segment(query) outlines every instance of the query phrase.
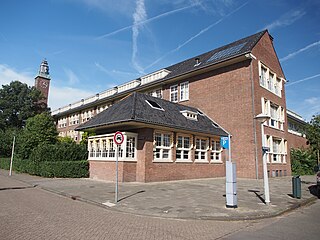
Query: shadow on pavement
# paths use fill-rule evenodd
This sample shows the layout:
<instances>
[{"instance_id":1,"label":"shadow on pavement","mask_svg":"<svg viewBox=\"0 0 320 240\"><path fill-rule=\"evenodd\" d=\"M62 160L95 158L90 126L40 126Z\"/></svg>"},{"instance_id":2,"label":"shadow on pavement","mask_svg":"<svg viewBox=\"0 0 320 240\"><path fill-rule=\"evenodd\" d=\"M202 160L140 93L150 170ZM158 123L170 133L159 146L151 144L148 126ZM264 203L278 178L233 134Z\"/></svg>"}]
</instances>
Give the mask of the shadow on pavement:
<instances>
[{"instance_id":1,"label":"shadow on pavement","mask_svg":"<svg viewBox=\"0 0 320 240\"><path fill-rule=\"evenodd\" d=\"M265 199L261 197L263 194L257 194L261 191L257 190L248 190L248 192L253 192L256 196L262 203L266 204Z\"/></svg>"},{"instance_id":2,"label":"shadow on pavement","mask_svg":"<svg viewBox=\"0 0 320 240\"><path fill-rule=\"evenodd\" d=\"M130 195L124 197L118 200L118 202L119 202L126 199L141 193L144 193L145 191L146 190L143 190L139 191Z\"/></svg>"}]
</instances>

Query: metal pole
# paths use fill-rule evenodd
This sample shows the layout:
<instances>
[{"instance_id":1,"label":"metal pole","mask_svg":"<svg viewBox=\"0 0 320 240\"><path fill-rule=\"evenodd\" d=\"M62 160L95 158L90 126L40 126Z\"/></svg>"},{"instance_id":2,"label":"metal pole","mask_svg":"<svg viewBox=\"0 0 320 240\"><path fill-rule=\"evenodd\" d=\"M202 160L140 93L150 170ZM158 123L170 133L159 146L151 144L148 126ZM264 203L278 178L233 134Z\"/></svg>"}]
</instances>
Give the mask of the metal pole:
<instances>
[{"instance_id":1,"label":"metal pole","mask_svg":"<svg viewBox=\"0 0 320 240\"><path fill-rule=\"evenodd\" d=\"M229 154L228 152L229 156L229 161L231 162L232 161L231 156L231 138L229 133L228 137L229 147L229 152L228 150Z\"/></svg>"},{"instance_id":2,"label":"metal pole","mask_svg":"<svg viewBox=\"0 0 320 240\"><path fill-rule=\"evenodd\" d=\"M268 179L267 164L267 158L266 153L264 148L266 144L265 143L264 128L263 121L261 124L262 141L262 145L263 161L263 172L264 186L265 202L268 206L270 204L270 200L269 185Z\"/></svg>"},{"instance_id":3,"label":"metal pole","mask_svg":"<svg viewBox=\"0 0 320 240\"><path fill-rule=\"evenodd\" d=\"M14 151L15 141L15 137L14 135L13 141L12 152L10 164L9 176L12 176L12 171L13 161Z\"/></svg>"},{"instance_id":4,"label":"metal pole","mask_svg":"<svg viewBox=\"0 0 320 240\"><path fill-rule=\"evenodd\" d=\"M116 145L116 179L115 194L115 203L119 202L118 201L118 147L120 146Z\"/></svg>"}]
</instances>

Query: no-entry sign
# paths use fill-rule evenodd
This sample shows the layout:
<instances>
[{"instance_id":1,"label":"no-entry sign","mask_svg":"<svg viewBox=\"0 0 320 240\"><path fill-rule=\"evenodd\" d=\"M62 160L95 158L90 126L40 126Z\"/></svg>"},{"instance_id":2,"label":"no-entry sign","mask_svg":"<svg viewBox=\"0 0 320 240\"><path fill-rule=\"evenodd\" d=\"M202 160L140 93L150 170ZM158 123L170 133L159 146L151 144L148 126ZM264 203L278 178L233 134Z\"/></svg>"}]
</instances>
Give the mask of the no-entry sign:
<instances>
[{"instance_id":1,"label":"no-entry sign","mask_svg":"<svg viewBox=\"0 0 320 240\"><path fill-rule=\"evenodd\" d=\"M124 136L123 136L122 132L118 131L114 134L114 141L117 145L121 145L122 144L124 140Z\"/></svg>"}]
</instances>

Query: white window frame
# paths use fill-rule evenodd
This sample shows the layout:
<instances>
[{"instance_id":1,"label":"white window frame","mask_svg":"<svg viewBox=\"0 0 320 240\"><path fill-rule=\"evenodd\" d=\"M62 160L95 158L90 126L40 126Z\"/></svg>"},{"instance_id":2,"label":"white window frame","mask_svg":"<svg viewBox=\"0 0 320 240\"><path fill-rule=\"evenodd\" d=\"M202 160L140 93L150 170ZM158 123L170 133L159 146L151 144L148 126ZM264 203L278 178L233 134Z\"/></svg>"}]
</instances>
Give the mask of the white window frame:
<instances>
[{"instance_id":1,"label":"white window frame","mask_svg":"<svg viewBox=\"0 0 320 240\"><path fill-rule=\"evenodd\" d=\"M172 85L174 86L170 86L170 101L173 102L178 102L178 85ZM173 98L174 95L174 100Z\"/></svg>"},{"instance_id":2,"label":"white window frame","mask_svg":"<svg viewBox=\"0 0 320 240\"><path fill-rule=\"evenodd\" d=\"M191 151L193 147L192 143L193 141L193 137L190 135L177 134L176 139L176 162L192 162ZM189 147L186 147L185 144L185 139L186 139L189 138ZM179 146L179 138L183 139L182 140L181 142L182 142L181 146ZM180 158L178 158L178 151L180 151ZM185 157L186 153L188 157L186 159Z\"/></svg>"},{"instance_id":3,"label":"white window frame","mask_svg":"<svg viewBox=\"0 0 320 240\"><path fill-rule=\"evenodd\" d=\"M259 64L259 78L260 86L275 94L276 95L281 98L282 96L282 81L286 81L285 80L279 77L278 78L276 73L272 71L266 66L259 61L258 66Z\"/></svg>"},{"instance_id":4,"label":"white window frame","mask_svg":"<svg viewBox=\"0 0 320 240\"><path fill-rule=\"evenodd\" d=\"M173 133L171 132L167 132L155 131L154 134L154 157L153 162L172 162L172 156L173 138ZM160 135L160 145L157 145L157 141L156 137L159 137ZM169 138L169 144L167 145L164 144L168 136ZM167 154L168 157L163 157Z\"/></svg>"},{"instance_id":5,"label":"white window frame","mask_svg":"<svg viewBox=\"0 0 320 240\"><path fill-rule=\"evenodd\" d=\"M262 112L270 117L269 121L265 122L264 125L283 131L284 129L285 116L284 115L284 108L275 104L269 100L265 99L266 98L261 98Z\"/></svg>"},{"instance_id":6,"label":"white window frame","mask_svg":"<svg viewBox=\"0 0 320 240\"><path fill-rule=\"evenodd\" d=\"M187 81L188 82L184 82L180 84L180 101L185 101L189 100L189 82Z\"/></svg>"},{"instance_id":7,"label":"white window frame","mask_svg":"<svg viewBox=\"0 0 320 240\"><path fill-rule=\"evenodd\" d=\"M115 161L116 159L115 153L116 149L116 145L113 139L115 133L109 134L93 136L88 138L88 150L89 152L88 156L88 160L111 161ZM123 132L124 138L123 143L119 147L118 157L118 161L126 161L133 162L131 161L137 162L137 138L138 134L129 132ZM129 149L127 145L129 141L130 143L130 138L133 142Z\"/></svg>"},{"instance_id":8,"label":"white window frame","mask_svg":"<svg viewBox=\"0 0 320 240\"><path fill-rule=\"evenodd\" d=\"M162 99L163 97L163 93L161 88L160 88L153 90L149 92L148 91L148 95L158 98Z\"/></svg>"},{"instance_id":9,"label":"white window frame","mask_svg":"<svg viewBox=\"0 0 320 240\"><path fill-rule=\"evenodd\" d=\"M267 162L270 163L277 163L282 164L286 163L287 155L287 140L284 139L266 135L267 143L268 148L269 146L269 152L267 152Z\"/></svg>"},{"instance_id":10,"label":"white window frame","mask_svg":"<svg viewBox=\"0 0 320 240\"><path fill-rule=\"evenodd\" d=\"M200 163L208 163L208 148L209 150L208 138L198 137L196 137L195 140L195 162ZM199 139L199 146L197 146L197 142ZM204 159L201 157L204 156ZM204 147L203 145L204 142Z\"/></svg>"},{"instance_id":11,"label":"white window frame","mask_svg":"<svg viewBox=\"0 0 320 240\"><path fill-rule=\"evenodd\" d=\"M211 146L210 151L211 149L210 157L211 163L221 163L222 161L222 148L220 144L220 141L215 139L211 139Z\"/></svg>"}]
</instances>

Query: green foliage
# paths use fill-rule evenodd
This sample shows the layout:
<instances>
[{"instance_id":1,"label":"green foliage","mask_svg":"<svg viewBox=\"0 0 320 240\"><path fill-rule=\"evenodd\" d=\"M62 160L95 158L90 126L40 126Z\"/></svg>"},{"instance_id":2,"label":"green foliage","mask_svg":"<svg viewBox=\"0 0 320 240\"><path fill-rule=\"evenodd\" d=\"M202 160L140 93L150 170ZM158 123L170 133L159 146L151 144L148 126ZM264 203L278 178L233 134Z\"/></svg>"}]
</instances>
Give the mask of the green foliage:
<instances>
[{"instance_id":1,"label":"green foliage","mask_svg":"<svg viewBox=\"0 0 320 240\"><path fill-rule=\"evenodd\" d=\"M73 138L67 136L65 137L60 137L59 135L58 140L59 142L63 142L70 143L75 142L73 139Z\"/></svg>"},{"instance_id":2,"label":"green foliage","mask_svg":"<svg viewBox=\"0 0 320 240\"><path fill-rule=\"evenodd\" d=\"M21 129L27 119L40 113L48 110L45 104L39 101L42 97L41 92L33 87L28 87L28 85L17 81L13 81L8 85L2 85L2 88L0 90L0 129L6 129L12 127L20 128Z\"/></svg>"},{"instance_id":3,"label":"green foliage","mask_svg":"<svg viewBox=\"0 0 320 240\"><path fill-rule=\"evenodd\" d=\"M313 116L313 117L308 125L307 124L306 131L306 135L310 145L313 150L320 150L320 115L315 115L317 116Z\"/></svg>"},{"instance_id":4,"label":"green foliage","mask_svg":"<svg viewBox=\"0 0 320 240\"><path fill-rule=\"evenodd\" d=\"M56 129L54 121L52 117L49 113L45 112L32 117L27 120L26 127L24 128L20 138L18 140L19 144L18 145L18 151L19 156L23 159L28 159L33 149L37 147L40 144L53 144L57 142L58 133Z\"/></svg>"},{"instance_id":5,"label":"green foliage","mask_svg":"<svg viewBox=\"0 0 320 240\"><path fill-rule=\"evenodd\" d=\"M10 157L12 152L13 139L15 135L17 139L21 132L21 130L20 129L14 128L9 128L5 129L0 129L0 157Z\"/></svg>"},{"instance_id":6,"label":"green foliage","mask_svg":"<svg viewBox=\"0 0 320 240\"><path fill-rule=\"evenodd\" d=\"M96 134L94 133L84 132L82 136L82 138L80 142L81 145L86 145L87 147L88 141L88 137L93 136Z\"/></svg>"},{"instance_id":7,"label":"green foliage","mask_svg":"<svg viewBox=\"0 0 320 240\"><path fill-rule=\"evenodd\" d=\"M293 175L310 175L314 174L314 168L317 164L316 156L315 155L311 149L291 149L291 163L292 171Z\"/></svg>"},{"instance_id":8,"label":"green foliage","mask_svg":"<svg viewBox=\"0 0 320 240\"><path fill-rule=\"evenodd\" d=\"M0 168L2 169L9 170L10 166L10 158L0 158Z\"/></svg>"},{"instance_id":9,"label":"green foliage","mask_svg":"<svg viewBox=\"0 0 320 240\"><path fill-rule=\"evenodd\" d=\"M32 175L36 175L44 177L57 177L74 178L89 177L89 165L88 161L84 160L80 161L68 161L46 162L35 163L28 160L23 160L16 158L13 162L13 170L19 172L27 173ZM10 158L0 158L0 168L8 170L10 166Z\"/></svg>"},{"instance_id":10,"label":"green foliage","mask_svg":"<svg viewBox=\"0 0 320 240\"><path fill-rule=\"evenodd\" d=\"M35 163L42 162L46 162L69 161L76 161L83 160L87 159L87 150L86 146L77 144L73 141L74 142L58 142L55 144L40 144L36 147L35 147L30 156L30 160Z\"/></svg>"}]
</instances>

